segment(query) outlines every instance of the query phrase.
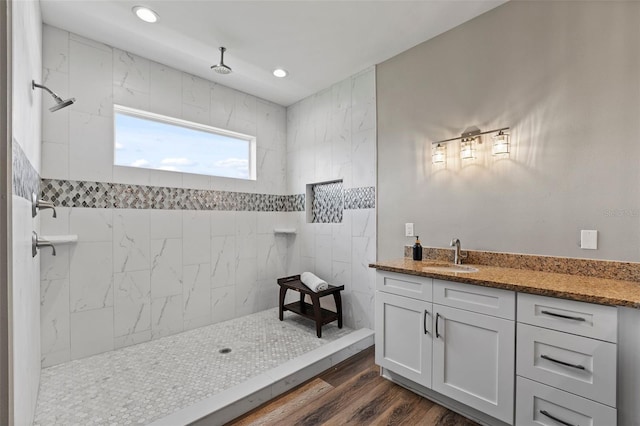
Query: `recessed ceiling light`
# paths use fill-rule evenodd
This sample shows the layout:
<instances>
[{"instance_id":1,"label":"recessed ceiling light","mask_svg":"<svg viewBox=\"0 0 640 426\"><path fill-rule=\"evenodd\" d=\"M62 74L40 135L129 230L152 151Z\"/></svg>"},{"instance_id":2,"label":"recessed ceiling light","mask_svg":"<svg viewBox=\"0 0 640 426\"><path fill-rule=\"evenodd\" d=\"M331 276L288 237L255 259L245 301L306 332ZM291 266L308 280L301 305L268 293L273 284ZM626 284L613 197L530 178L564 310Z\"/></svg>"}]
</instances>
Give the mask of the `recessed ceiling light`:
<instances>
[{"instance_id":1,"label":"recessed ceiling light","mask_svg":"<svg viewBox=\"0 0 640 426\"><path fill-rule=\"evenodd\" d=\"M157 13L150 9L146 7L142 6L136 6L131 9L137 17L142 20L149 23L154 23L158 21L159 17Z\"/></svg>"},{"instance_id":2,"label":"recessed ceiling light","mask_svg":"<svg viewBox=\"0 0 640 426\"><path fill-rule=\"evenodd\" d=\"M289 73L285 70L280 68L273 70L273 74L275 77L282 78L286 77L288 74Z\"/></svg>"}]
</instances>

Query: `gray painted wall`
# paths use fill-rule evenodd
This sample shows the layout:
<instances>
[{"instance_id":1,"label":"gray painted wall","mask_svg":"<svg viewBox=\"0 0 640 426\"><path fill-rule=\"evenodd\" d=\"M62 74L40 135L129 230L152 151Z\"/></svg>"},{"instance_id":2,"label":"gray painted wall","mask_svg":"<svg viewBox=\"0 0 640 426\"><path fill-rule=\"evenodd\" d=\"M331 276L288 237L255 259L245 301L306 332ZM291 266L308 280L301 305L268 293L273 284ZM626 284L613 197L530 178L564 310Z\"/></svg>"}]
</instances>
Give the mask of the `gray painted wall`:
<instances>
[{"instance_id":1,"label":"gray painted wall","mask_svg":"<svg viewBox=\"0 0 640 426\"><path fill-rule=\"evenodd\" d=\"M402 246L413 240L404 236L404 222L413 222L425 246L447 247L452 237L459 237L465 249L632 261L640 261L640 25L640 2L510 2L436 38L419 45L377 66L378 150L378 260L402 257ZM475 125L484 130L505 126L512 128L512 151L509 159L499 159L490 155L490 138L486 138L477 159L463 163L459 158L459 142L449 143L446 169L431 165L431 142L457 136L467 127ZM578 245L581 228L599 230L598 250L581 250Z\"/></svg>"}]
</instances>

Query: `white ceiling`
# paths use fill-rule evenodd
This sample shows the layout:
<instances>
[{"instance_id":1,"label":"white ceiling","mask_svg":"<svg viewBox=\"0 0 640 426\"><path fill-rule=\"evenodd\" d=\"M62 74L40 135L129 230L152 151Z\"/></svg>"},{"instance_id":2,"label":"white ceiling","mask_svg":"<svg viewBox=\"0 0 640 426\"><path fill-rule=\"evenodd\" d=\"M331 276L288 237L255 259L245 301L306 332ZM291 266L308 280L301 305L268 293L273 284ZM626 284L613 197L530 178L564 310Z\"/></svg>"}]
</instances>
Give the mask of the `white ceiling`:
<instances>
[{"instance_id":1,"label":"white ceiling","mask_svg":"<svg viewBox=\"0 0 640 426\"><path fill-rule=\"evenodd\" d=\"M423 0L419 1L383 0L372 1L324 0L255 1L171 0L40 0L44 22L204 78L286 106L296 102L370 66L380 63L418 44L465 22L503 3L508 0ZM160 17L159 23L149 24L138 20L130 10L136 5L144 5L156 11ZM233 68L233 73L225 76L216 74L209 67L219 62L219 46L226 46L225 64ZM276 79L271 71L278 66L287 69L291 75L284 79Z\"/></svg>"}]
</instances>

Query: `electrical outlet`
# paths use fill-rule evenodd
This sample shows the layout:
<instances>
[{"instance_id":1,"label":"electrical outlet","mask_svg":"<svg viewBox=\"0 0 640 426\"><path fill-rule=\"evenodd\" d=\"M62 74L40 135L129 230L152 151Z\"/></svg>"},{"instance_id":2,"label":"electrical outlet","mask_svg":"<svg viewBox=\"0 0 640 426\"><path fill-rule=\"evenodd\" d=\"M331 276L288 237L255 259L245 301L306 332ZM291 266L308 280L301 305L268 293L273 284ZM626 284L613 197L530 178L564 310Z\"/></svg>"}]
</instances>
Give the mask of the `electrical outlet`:
<instances>
[{"instance_id":1,"label":"electrical outlet","mask_svg":"<svg viewBox=\"0 0 640 426\"><path fill-rule=\"evenodd\" d=\"M405 223L405 236L408 237L413 237L414 235L414 223Z\"/></svg>"},{"instance_id":2,"label":"electrical outlet","mask_svg":"<svg viewBox=\"0 0 640 426\"><path fill-rule=\"evenodd\" d=\"M581 230L581 246L580 244L581 249L597 249L597 238L598 230Z\"/></svg>"}]
</instances>

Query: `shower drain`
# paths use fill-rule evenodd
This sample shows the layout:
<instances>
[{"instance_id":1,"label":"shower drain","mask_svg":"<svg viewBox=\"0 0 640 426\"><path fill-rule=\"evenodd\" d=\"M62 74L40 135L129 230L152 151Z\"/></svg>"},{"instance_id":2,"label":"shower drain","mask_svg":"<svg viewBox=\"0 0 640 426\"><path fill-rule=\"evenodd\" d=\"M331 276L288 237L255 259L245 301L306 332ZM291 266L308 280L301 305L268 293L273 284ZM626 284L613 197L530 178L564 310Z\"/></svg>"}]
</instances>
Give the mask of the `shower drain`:
<instances>
[{"instance_id":1,"label":"shower drain","mask_svg":"<svg viewBox=\"0 0 640 426\"><path fill-rule=\"evenodd\" d=\"M219 350L219 353L223 354L227 354L231 352L231 348L224 348Z\"/></svg>"}]
</instances>

